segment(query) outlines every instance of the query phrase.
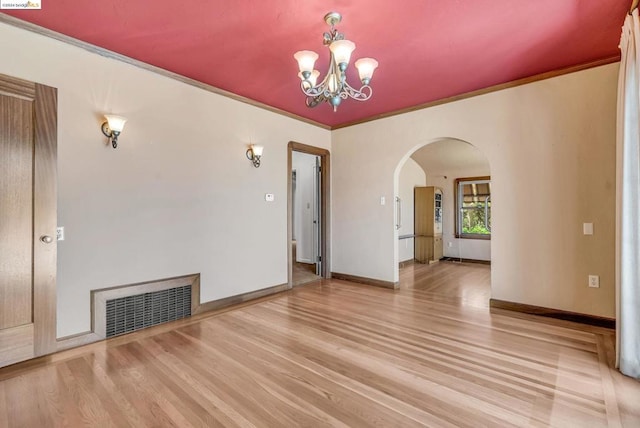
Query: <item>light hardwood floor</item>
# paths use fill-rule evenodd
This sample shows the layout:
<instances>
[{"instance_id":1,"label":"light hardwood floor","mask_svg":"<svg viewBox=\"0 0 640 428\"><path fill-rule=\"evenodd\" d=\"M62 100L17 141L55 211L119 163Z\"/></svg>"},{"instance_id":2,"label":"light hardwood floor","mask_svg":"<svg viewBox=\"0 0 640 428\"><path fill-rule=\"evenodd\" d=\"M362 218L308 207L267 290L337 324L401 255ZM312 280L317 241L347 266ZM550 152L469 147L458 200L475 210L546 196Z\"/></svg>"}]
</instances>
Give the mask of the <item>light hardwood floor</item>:
<instances>
[{"instance_id":1,"label":"light hardwood floor","mask_svg":"<svg viewBox=\"0 0 640 428\"><path fill-rule=\"evenodd\" d=\"M640 426L640 384L612 370L614 333L610 330L488 309L490 268L486 265L442 263L431 265L411 265L401 270L401 287L397 291L339 281L321 281L232 309L173 323L0 370L0 427L94 426L99 427L190 426L379 426L390 427L513 426L556 427Z\"/></svg>"}]
</instances>

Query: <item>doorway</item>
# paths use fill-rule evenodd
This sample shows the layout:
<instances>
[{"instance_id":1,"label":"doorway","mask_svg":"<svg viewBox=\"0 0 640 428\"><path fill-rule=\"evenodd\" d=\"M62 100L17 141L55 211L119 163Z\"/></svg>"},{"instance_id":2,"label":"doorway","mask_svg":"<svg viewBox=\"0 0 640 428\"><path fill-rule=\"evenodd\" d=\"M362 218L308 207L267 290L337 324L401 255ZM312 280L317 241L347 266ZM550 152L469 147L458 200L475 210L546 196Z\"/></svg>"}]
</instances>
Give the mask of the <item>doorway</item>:
<instances>
[{"instance_id":1,"label":"doorway","mask_svg":"<svg viewBox=\"0 0 640 428\"><path fill-rule=\"evenodd\" d=\"M453 138L439 138L414 148L398 164L394 180L398 197L403 207L397 211L396 218L398 266L405 269L406 275L412 275L413 269L406 269L413 263L433 263L439 261L491 264L491 193L490 164L485 154L469 142ZM398 276L404 275L399 269Z\"/></svg>"},{"instance_id":2,"label":"doorway","mask_svg":"<svg viewBox=\"0 0 640 428\"><path fill-rule=\"evenodd\" d=\"M301 285L313 281L329 277L328 258L328 220L329 168L329 154L327 150L292 142L290 142L288 149L288 252L288 282L290 287Z\"/></svg>"}]
</instances>

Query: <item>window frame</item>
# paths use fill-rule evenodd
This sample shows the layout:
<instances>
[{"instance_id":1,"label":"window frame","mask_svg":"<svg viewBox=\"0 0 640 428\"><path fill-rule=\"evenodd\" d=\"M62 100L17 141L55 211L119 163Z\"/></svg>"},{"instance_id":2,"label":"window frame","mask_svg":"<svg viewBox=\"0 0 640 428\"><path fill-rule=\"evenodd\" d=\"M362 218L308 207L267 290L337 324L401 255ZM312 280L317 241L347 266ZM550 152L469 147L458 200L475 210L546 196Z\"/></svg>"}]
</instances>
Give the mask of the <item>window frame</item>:
<instances>
[{"instance_id":1,"label":"window frame","mask_svg":"<svg viewBox=\"0 0 640 428\"><path fill-rule=\"evenodd\" d=\"M454 216L455 238L460 239L468 239L491 240L491 233L487 234L470 234L461 232L461 210L459 196L459 191L460 183L477 182L486 182L491 183L491 176L481 176L479 177L470 177L456 178L454 181Z\"/></svg>"}]
</instances>

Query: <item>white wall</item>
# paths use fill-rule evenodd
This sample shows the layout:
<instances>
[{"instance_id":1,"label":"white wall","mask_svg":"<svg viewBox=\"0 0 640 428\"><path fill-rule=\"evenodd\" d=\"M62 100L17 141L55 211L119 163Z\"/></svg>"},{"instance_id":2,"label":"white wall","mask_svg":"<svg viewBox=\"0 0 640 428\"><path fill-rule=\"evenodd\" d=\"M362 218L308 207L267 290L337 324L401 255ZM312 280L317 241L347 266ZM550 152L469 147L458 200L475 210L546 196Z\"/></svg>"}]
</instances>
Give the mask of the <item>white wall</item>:
<instances>
[{"instance_id":1,"label":"white wall","mask_svg":"<svg viewBox=\"0 0 640 428\"><path fill-rule=\"evenodd\" d=\"M492 180L493 226L491 246L492 298L614 318L614 219L616 92L618 64L604 66L337 130L332 133L333 165L332 271L389 281L398 281L398 258L393 204L379 205L380 195L390 200L398 191L399 166L417 148L445 137L457 138L475 145L485 154L490 164ZM588 274L600 274L601 288L587 288ZM582 235L582 222L594 222L595 235ZM362 153L367 153L366 162L362 161Z\"/></svg>"},{"instance_id":2,"label":"white wall","mask_svg":"<svg viewBox=\"0 0 640 428\"><path fill-rule=\"evenodd\" d=\"M65 227L66 240L58 244L58 337L90 330L89 290L201 272L202 301L208 301L276 285L287 283L287 144L291 140L323 148L330 148L330 131L235 101L63 43L0 23L0 73L58 87L58 224ZM107 145L100 129L103 114L110 112L129 118L116 150ZM249 142L265 145L261 168L257 169L244 157ZM275 194L275 202L266 203L263 195L268 192Z\"/></svg>"},{"instance_id":3,"label":"white wall","mask_svg":"<svg viewBox=\"0 0 640 428\"><path fill-rule=\"evenodd\" d=\"M460 239L455 237L455 200L454 193L455 179L469 177L489 176L491 172L487 169L482 169L470 170L463 169L459 170L449 170L444 172L444 174L432 175L427 174L426 182L428 186L436 186L442 189L443 193L443 235L444 257L460 258L489 261L491 260L491 241L482 239Z\"/></svg>"},{"instance_id":4,"label":"white wall","mask_svg":"<svg viewBox=\"0 0 640 428\"><path fill-rule=\"evenodd\" d=\"M410 235L414 233L414 188L417 186L426 186L426 178L424 170L412 159L408 158L400 170L398 186L399 189L398 194L402 201L401 218L401 226L398 230L398 236L405 235ZM414 238L406 238L398 241L399 258L400 262L414 259Z\"/></svg>"},{"instance_id":5,"label":"white wall","mask_svg":"<svg viewBox=\"0 0 640 428\"><path fill-rule=\"evenodd\" d=\"M316 160L316 156L304 153L294 151L292 154L292 169L296 170L296 190L294 212L295 219L296 255L297 262L313 263L313 228L314 206L314 169Z\"/></svg>"}]
</instances>

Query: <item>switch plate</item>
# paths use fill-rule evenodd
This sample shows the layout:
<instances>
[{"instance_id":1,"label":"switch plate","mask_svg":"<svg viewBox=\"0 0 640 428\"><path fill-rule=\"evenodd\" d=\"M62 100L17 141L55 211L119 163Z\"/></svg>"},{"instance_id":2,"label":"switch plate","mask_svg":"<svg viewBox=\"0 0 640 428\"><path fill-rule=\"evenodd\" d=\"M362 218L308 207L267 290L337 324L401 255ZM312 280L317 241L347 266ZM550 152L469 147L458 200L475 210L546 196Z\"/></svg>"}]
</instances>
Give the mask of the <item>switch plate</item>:
<instances>
[{"instance_id":1,"label":"switch plate","mask_svg":"<svg viewBox=\"0 0 640 428\"><path fill-rule=\"evenodd\" d=\"M380 205L385 205L386 203L386 198L383 196L381 196L380 199Z\"/></svg>"},{"instance_id":2,"label":"switch plate","mask_svg":"<svg viewBox=\"0 0 640 428\"><path fill-rule=\"evenodd\" d=\"M275 199L275 198L274 194L268 193L266 194L265 195L265 201L269 202L273 202Z\"/></svg>"},{"instance_id":3,"label":"switch plate","mask_svg":"<svg viewBox=\"0 0 640 428\"><path fill-rule=\"evenodd\" d=\"M448 248L452 248L452 242L448 242Z\"/></svg>"},{"instance_id":4,"label":"switch plate","mask_svg":"<svg viewBox=\"0 0 640 428\"><path fill-rule=\"evenodd\" d=\"M56 240L59 241L64 241L65 239L64 231L64 227L57 227L56 230Z\"/></svg>"},{"instance_id":5,"label":"switch plate","mask_svg":"<svg viewBox=\"0 0 640 428\"><path fill-rule=\"evenodd\" d=\"M593 223L583 223L583 234L586 235L593 235Z\"/></svg>"},{"instance_id":6,"label":"switch plate","mask_svg":"<svg viewBox=\"0 0 640 428\"><path fill-rule=\"evenodd\" d=\"M589 275L588 280L588 286L591 288L598 288L600 287L599 276L597 275Z\"/></svg>"}]
</instances>

